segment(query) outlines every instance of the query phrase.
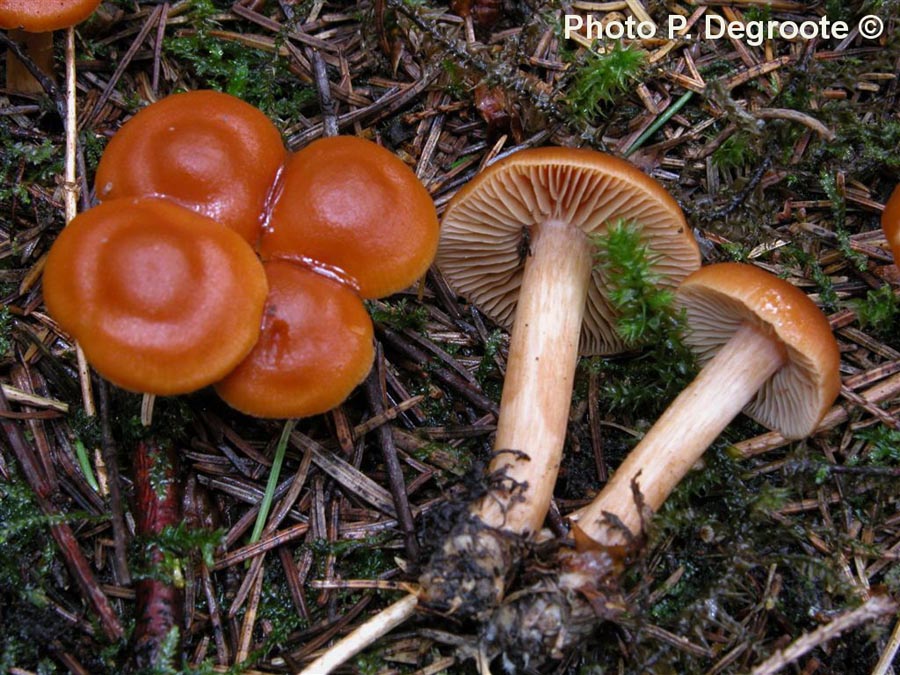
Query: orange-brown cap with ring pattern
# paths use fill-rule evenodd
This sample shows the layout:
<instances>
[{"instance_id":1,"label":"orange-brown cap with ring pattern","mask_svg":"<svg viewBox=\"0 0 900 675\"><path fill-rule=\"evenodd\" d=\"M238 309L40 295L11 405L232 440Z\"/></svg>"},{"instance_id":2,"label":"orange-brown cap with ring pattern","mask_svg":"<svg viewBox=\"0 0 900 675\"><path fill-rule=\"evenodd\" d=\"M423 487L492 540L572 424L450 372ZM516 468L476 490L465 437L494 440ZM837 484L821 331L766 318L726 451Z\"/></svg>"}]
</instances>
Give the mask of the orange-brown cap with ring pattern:
<instances>
[{"instance_id":1,"label":"orange-brown cap with ring pattern","mask_svg":"<svg viewBox=\"0 0 900 675\"><path fill-rule=\"evenodd\" d=\"M339 405L368 374L374 358L372 322L356 291L346 285L303 266L284 260L273 260L265 264L270 290L266 305L260 338L250 354L233 372L216 385L217 392L229 405L243 412L261 417L294 418L322 413Z\"/></svg>"},{"instance_id":2,"label":"orange-brown cap with ring pattern","mask_svg":"<svg viewBox=\"0 0 900 675\"><path fill-rule=\"evenodd\" d=\"M260 243L260 252L264 259L302 255L340 270L355 281L363 298L379 298L407 288L426 272L434 257L439 235L439 226L434 204L428 192L411 169L392 153L373 142L351 136L338 136L315 141L289 158L282 175L282 185Z\"/></svg>"},{"instance_id":3,"label":"orange-brown cap with ring pattern","mask_svg":"<svg viewBox=\"0 0 900 675\"><path fill-rule=\"evenodd\" d=\"M223 378L250 352L258 337L268 287L263 267L251 247L238 234L207 218L167 200L154 198L110 200L79 215L61 232L50 251L43 274L43 290L46 307L55 320L80 343L89 361L101 375L120 387L137 392L171 395L190 392Z\"/></svg>"},{"instance_id":4,"label":"orange-brown cap with ring pattern","mask_svg":"<svg viewBox=\"0 0 900 675\"><path fill-rule=\"evenodd\" d=\"M279 131L261 111L233 96L213 91L202 90L172 95L143 109L121 127L109 143L98 166L95 184L98 198L102 200L149 195L164 196L232 228L253 245L260 235L267 200L286 156Z\"/></svg>"}]
</instances>

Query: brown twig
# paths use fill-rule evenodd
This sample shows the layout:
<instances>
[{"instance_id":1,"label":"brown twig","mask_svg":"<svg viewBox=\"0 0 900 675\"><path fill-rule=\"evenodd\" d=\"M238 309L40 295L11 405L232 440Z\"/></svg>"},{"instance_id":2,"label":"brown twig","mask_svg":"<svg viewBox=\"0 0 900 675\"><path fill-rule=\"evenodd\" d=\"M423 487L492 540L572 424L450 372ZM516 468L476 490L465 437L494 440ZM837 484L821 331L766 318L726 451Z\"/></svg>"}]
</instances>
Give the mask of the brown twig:
<instances>
[{"instance_id":1,"label":"brown twig","mask_svg":"<svg viewBox=\"0 0 900 675\"><path fill-rule=\"evenodd\" d=\"M419 550L413 518L409 505L405 482L391 431L387 425L380 425L377 430L379 442L387 471L390 488L399 522L404 535L404 541L407 557L411 560L417 560ZM384 400L385 396L382 375L384 366L383 353L379 344L376 353L375 365L365 383L366 394L373 416L383 415L385 409Z\"/></svg>"},{"instance_id":2,"label":"brown twig","mask_svg":"<svg viewBox=\"0 0 900 675\"><path fill-rule=\"evenodd\" d=\"M117 450L110 426L109 392L107 383L101 380L97 388L100 407L101 433L102 437L101 443L103 460L105 464L108 477L109 503L114 543L114 564L118 581L124 585L129 585L131 577L127 563L127 531L125 525Z\"/></svg>"}]
</instances>

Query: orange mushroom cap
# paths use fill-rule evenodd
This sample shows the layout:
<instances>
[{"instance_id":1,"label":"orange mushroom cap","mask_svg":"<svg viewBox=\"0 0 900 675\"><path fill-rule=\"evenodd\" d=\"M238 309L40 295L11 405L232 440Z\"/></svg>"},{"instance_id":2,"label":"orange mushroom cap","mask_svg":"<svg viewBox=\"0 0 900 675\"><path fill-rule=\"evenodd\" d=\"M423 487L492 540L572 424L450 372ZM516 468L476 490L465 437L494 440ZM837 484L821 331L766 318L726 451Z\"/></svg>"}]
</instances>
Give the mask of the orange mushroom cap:
<instances>
[{"instance_id":1,"label":"orange mushroom cap","mask_svg":"<svg viewBox=\"0 0 900 675\"><path fill-rule=\"evenodd\" d=\"M0 28L9 29L20 29L30 32L49 32L73 26L86 19L100 5L100 0L0 0Z\"/></svg>"},{"instance_id":2,"label":"orange mushroom cap","mask_svg":"<svg viewBox=\"0 0 900 675\"><path fill-rule=\"evenodd\" d=\"M762 387L745 410L748 415L770 429L775 429L788 438L802 438L811 434L833 403L840 390L840 353L827 318L806 294L788 282L752 265L741 263L719 263L703 267L687 277L676 290L676 304L684 309L688 327L684 341L694 350L701 365L709 362L743 324L749 323L784 346L786 362Z\"/></svg>"},{"instance_id":3,"label":"orange mushroom cap","mask_svg":"<svg viewBox=\"0 0 900 675\"><path fill-rule=\"evenodd\" d=\"M894 190L888 200L882 213L881 220L882 228L889 244L891 248L895 263L900 265L900 184Z\"/></svg>"},{"instance_id":4,"label":"orange mushroom cap","mask_svg":"<svg viewBox=\"0 0 900 675\"><path fill-rule=\"evenodd\" d=\"M325 412L340 404L368 374L374 357L372 324L363 304L355 292L344 284L303 266L284 260L273 260L265 264L270 290L265 310L262 333L257 344L247 358L216 387L219 394L229 405L243 412L260 417L303 417Z\"/></svg>"},{"instance_id":5,"label":"orange mushroom cap","mask_svg":"<svg viewBox=\"0 0 900 675\"><path fill-rule=\"evenodd\" d=\"M374 143L353 136L340 136L317 140L288 159L282 175L282 184L260 243L260 254L265 258L304 256L340 270L354 279L363 298L382 297L406 288L425 273L435 255L439 232L436 210L430 195L412 171L395 155Z\"/></svg>"},{"instance_id":6,"label":"orange mushroom cap","mask_svg":"<svg viewBox=\"0 0 900 675\"><path fill-rule=\"evenodd\" d=\"M285 152L279 131L261 111L233 96L213 91L195 91L166 97L139 112L116 133L105 150L98 167L96 178L96 192L100 200L139 196L164 196L232 228L253 245L260 235L267 199L285 158Z\"/></svg>"},{"instance_id":7,"label":"orange mushroom cap","mask_svg":"<svg viewBox=\"0 0 900 675\"><path fill-rule=\"evenodd\" d=\"M168 395L190 392L221 379L248 354L258 337L267 288L264 269L250 246L236 233L211 220L164 199L140 198L108 201L79 215L62 231L49 252L43 277L44 298L49 313L80 343L88 359L98 372L115 384L131 391Z\"/></svg>"}]
</instances>

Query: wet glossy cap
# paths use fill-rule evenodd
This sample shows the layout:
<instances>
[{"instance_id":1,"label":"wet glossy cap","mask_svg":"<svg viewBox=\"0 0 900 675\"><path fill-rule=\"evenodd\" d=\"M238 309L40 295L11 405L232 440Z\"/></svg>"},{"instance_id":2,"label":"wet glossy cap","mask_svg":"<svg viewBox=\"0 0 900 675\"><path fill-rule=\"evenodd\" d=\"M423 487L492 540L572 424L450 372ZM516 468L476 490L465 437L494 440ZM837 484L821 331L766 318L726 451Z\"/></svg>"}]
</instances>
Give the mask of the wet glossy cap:
<instances>
[{"instance_id":1,"label":"wet glossy cap","mask_svg":"<svg viewBox=\"0 0 900 675\"><path fill-rule=\"evenodd\" d=\"M286 155L279 132L261 111L233 96L213 91L194 91L169 96L141 110L116 133L103 153L96 175L96 193L100 200L139 196L164 196L231 228L254 245L259 237L266 203Z\"/></svg>"},{"instance_id":2,"label":"wet glossy cap","mask_svg":"<svg viewBox=\"0 0 900 675\"><path fill-rule=\"evenodd\" d=\"M900 230L900 184L894 190L887 202L881 217L882 228L889 244L891 248L895 263L900 264Z\"/></svg>"},{"instance_id":3,"label":"wet glossy cap","mask_svg":"<svg viewBox=\"0 0 900 675\"><path fill-rule=\"evenodd\" d=\"M676 291L677 303L686 309L688 330L685 340L696 353L701 364L710 360L744 322L750 322L784 344L788 362L760 390L745 412L760 423L788 438L801 438L809 435L833 403L840 389L839 350L826 317L806 295L788 282L751 265L736 263L722 263L705 267L689 276Z\"/></svg>"},{"instance_id":4,"label":"wet glossy cap","mask_svg":"<svg viewBox=\"0 0 900 675\"><path fill-rule=\"evenodd\" d=\"M49 32L73 26L86 19L100 5L100 0L0 0L0 29L20 29L30 32Z\"/></svg>"},{"instance_id":5,"label":"wet glossy cap","mask_svg":"<svg viewBox=\"0 0 900 675\"><path fill-rule=\"evenodd\" d=\"M443 217L437 264L454 288L498 323L508 328L513 324L528 245L526 232L549 220L563 221L589 234L600 234L620 219L640 225L643 239L658 257L654 268L673 286L700 265L699 251L678 205L660 184L623 160L592 150L561 148L544 148L519 151L496 163L467 184L452 200ZM607 299L605 273L600 269L593 269L580 342L582 354L618 353L625 345L615 329L616 311Z\"/></svg>"},{"instance_id":6,"label":"wet glossy cap","mask_svg":"<svg viewBox=\"0 0 900 675\"><path fill-rule=\"evenodd\" d=\"M352 288L335 280L289 261L277 260L265 263L270 288L260 339L248 357L216 387L219 394L229 405L250 415L274 418L298 418L325 412L339 405L368 374L374 358L372 323L361 300Z\"/></svg>"},{"instance_id":7,"label":"wet glossy cap","mask_svg":"<svg viewBox=\"0 0 900 675\"><path fill-rule=\"evenodd\" d=\"M439 225L431 196L412 171L394 154L372 142L351 135L319 139L290 157L283 172L281 192L272 210L269 225L261 238L260 251L264 258L303 256L340 270L355 281L363 298L382 297L407 288L426 272L433 259L437 245Z\"/></svg>"},{"instance_id":8,"label":"wet glossy cap","mask_svg":"<svg viewBox=\"0 0 900 675\"><path fill-rule=\"evenodd\" d=\"M89 362L109 381L131 391L167 395L190 392L221 379L247 355L258 338L267 289L264 269L250 246L238 234L203 216L163 199L143 198L108 201L79 215L61 233L50 250L43 276L44 299L50 315L81 344Z\"/></svg>"}]
</instances>

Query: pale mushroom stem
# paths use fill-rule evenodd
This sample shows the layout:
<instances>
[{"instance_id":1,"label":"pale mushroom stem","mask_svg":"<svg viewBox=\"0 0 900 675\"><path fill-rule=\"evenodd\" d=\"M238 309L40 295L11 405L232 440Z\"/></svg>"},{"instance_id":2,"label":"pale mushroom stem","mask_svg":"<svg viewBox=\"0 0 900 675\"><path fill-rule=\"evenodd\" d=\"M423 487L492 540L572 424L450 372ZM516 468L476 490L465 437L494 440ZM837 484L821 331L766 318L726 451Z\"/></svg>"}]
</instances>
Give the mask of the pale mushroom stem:
<instances>
[{"instance_id":1,"label":"pale mushroom stem","mask_svg":"<svg viewBox=\"0 0 900 675\"><path fill-rule=\"evenodd\" d=\"M673 402L629 455L594 502L570 515L584 533L599 543L610 546L631 544L642 530L642 517L632 489L632 482L637 484L644 506L655 512L713 441L750 401L767 380L786 363L785 345L764 329L745 322L687 388ZM605 514L613 514L619 523L612 522ZM623 524L632 535L622 529Z\"/></svg>"},{"instance_id":2,"label":"pale mushroom stem","mask_svg":"<svg viewBox=\"0 0 900 675\"><path fill-rule=\"evenodd\" d=\"M495 443L495 455L489 467L491 474L504 478L503 489L493 492L473 507L474 513L487 525L520 534L531 534L540 528L548 510L564 444L577 359L580 332L592 267L592 247L585 233L567 223L551 220L534 227L530 256L526 260L512 333Z\"/></svg>"},{"instance_id":3,"label":"pale mushroom stem","mask_svg":"<svg viewBox=\"0 0 900 675\"><path fill-rule=\"evenodd\" d=\"M31 33L12 28L7 34L10 39L22 44L29 57L41 71L51 77L53 72L53 45L52 32ZM22 62L8 51L6 65L6 89L12 92L31 94L41 94L43 90L40 84Z\"/></svg>"},{"instance_id":4,"label":"pale mushroom stem","mask_svg":"<svg viewBox=\"0 0 900 675\"><path fill-rule=\"evenodd\" d=\"M584 233L564 222L551 220L536 226L522 279L510 345L495 444L495 455L489 467L490 473L502 479L501 487L472 506L472 513L486 526L526 536L539 530L548 511L564 445L582 323L593 262L591 244ZM337 665L406 619L418 603L415 595L396 603L384 617L378 616L303 672L323 672L322 664ZM460 599L455 597L458 581L451 573L454 583L445 583L444 570L433 569L425 574L425 593L432 601L441 596L440 604L455 608ZM477 612L498 599L493 594L506 571L499 569L499 578L488 584L490 591L484 599L467 580L462 585ZM470 551L471 537L462 534L460 548L454 552L467 560L466 566L478 567L480 554ZM496 549L488 545L487 568L496 576L504 556L490 556ZM451 552L456 548L451 539Z\"/></svg>"}]
</instances>

